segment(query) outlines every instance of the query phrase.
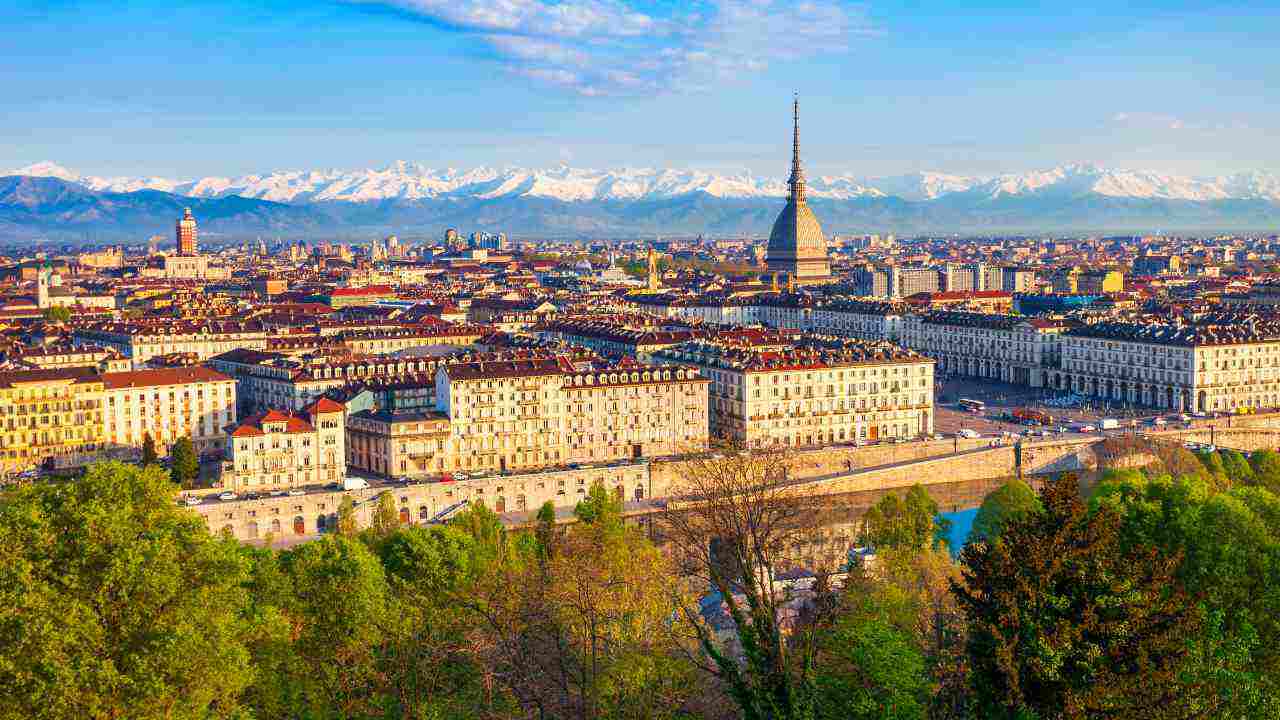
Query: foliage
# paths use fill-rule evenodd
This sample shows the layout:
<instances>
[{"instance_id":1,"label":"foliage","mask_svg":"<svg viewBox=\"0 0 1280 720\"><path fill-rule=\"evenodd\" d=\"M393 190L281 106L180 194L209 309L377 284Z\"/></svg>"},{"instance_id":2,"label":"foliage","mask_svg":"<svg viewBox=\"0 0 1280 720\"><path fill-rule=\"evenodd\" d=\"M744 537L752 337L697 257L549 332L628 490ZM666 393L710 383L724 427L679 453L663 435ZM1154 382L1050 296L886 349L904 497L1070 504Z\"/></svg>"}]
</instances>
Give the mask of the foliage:
<instances>
[{"instance_id":1,"label":"foliage","mask_svg":"<svg viewBox=\"0 0 1280 720\"><path fill-rule=\"evenodd\" d=\"M1249 462L1253 475L1253 483L1274 492L1280 492L1280 454L1270 450L1259 450L1250 455Z\"/></svg>"},{"instance_id":2,"label":"foliage","mask_svg":"<svg viewBox=\"0 0 1280 720\"><path fill-rule=\"evenodd\" d=\"M950 523L940 516L937 503L931 499L923 486L916 484L910 488L903 499L892 493L886 495L864 515L862 522L862 544L878 549L895 549L908 548L920 551L945 540L950 531Z\"/></svg>"},{"instance_id":3,"label":"foliage","mask_svg":"<svg viewBox=\"0 0 1280 720\"><path fill-rule=\"evenodd\" d=\"M394 531L400 524L399 512L395 504L394 493L389 490L381 493L378 497L377 504L374 510L370 525L371 532L378 537L385 537Z\"/></svg>"},{"instance_id":4,"label":"foliage","mask_svg":"<svg viewBox=\"0 0 1280 720\"><path fill-rule=\"evenodd\" d=\"M602 483L597 481L591 486L586 498L578 502L574 510L574 514L580 522L587 524L595 524L617 528L621 523L621 516L623 504L621 498L607 490Z\"/></svg>"},{"instance_id":5,"label":"foliage","mask_svg":"<svg viewBox=\"0 0 1280 720\"><path fill-rule=\"evenodd\" d=\"M1004 527L1010 522L1030 513L1040 512L1043 508L1034 490L1023 481L1015 478L995 490L984 499L975 516L968 541L993 542L998 539Z\"/></svg>"},{"instance_id":6,"label":"foliage","mask_svg":"<svg viewBox=\"0 0 1280 720\"><path fill-rule=\"evenodd\" d=\"M158 454L156 448L155 440L149 432L144 434L141 458L141 464L145 466L150 465L155 465L158 461Z\"/></svg>"},{"instance_id":7,"label":"foliage","mask_svg":"<svg viewBox=\"0 0 1280 720\"><path fill-rule=\"evenodd\" d=\"M1216 452L1202 451L1195 453L1204 468L1202 475L1214 482L1217 487L1224 488L1228 486L1227 475L1220 455Z\"/></svg>"},{"instance_id":8,"label":"foliage","mask_svg":"<svg viewBox=\"0 0 1280 720\"><path fill-rule=\"evenodd\" d=\"M0 506L0 716L30 718L213 718L238 716L241 695L253 678L243 616L248 600L245 588L249 565L232 542L212 536L197 515L175 506L173 487L162 470L111 463L96 465L75 482L27 487L8 495Z\"/></svg>"},{"instance_id":9,"label":"foliage","mask_svg":"<svg viewBox=\"0 0 1280 720\"><path fill-rule=\"evenodd\" d=\"M72 314L70 309L64 306L47 307L43 312L43 316L45 320L55 323L68 323L72 318Z\"/></svg>"},{"instance_id":10,"label":"foliage","mask_svg":"<svg viewBox=\"0 0 1280 720\"><path fill-rule=\"evenodd\" d=\"M1265 489L1249 487L1219 492L1203 480L1184 478L1176 480L1165 477L1145 484L1116 483L1100 486L1093 504L1122 515L1121 538L1130 546L1148 545L1160 548L1166 556L1179 559L1176 580L1203 604L1208 614L1204 631L1193 636L1196 662L1185 670L1184 684L1199 684L1217 689L1218 697L1204 703L1214 717L1259 717L1280 715L1280 598L1273 590L1280 581L1280 499Z\"/></svg>"},{"instance_id":11,"label":"foliage","mask_svg":"<svg viewBox=\"0 0 1280 720\"><path fill-rule=\"evenodd\" d=\"M1177 682L1192 656L1187 640L1202 631L1204 619L1192 599L1175 580L1177 560L1148 545L1122 542L1120 516L1107 506L1091 512L1079 496L1077 480L1065 475L1047 484L1040 497L1044 512L1022 516L1005 526L1001 543L967 545L961 556L964 578L953 587L969 626L968 654L977 715L991 718L1190 717L1212 691L1197 685L1184 685Z\"/></svg>"},{"instance_id":12,"label":"foliage","mask_svg":"<svg viewBox=\"0 0 1280 720\"><path fill-rule=\"evenodd\" d=\"M1248 484L1254 481L1253 470L1248 461L1242 454L1234 450L1219 450L1225 475L1229 483L1233 485Z\"/></svg>"},{"instance_id":13,"label":"foliage","mask_svg":"<svg viewBox=\"0 0 1280 720\"><path fill-rule=\"evenodd\" d=\"M354 501L351 496L344 494L338 508L336 526L334 532L338 535L349 537L354 537L358 532L358 525L357 521Z\"/></svg>"},{"instance_id":14,"label":"foliage","mask_svg":"<svg viewBox=\"0 0 1280 720\"><path fill-rule=\"evenodd\" d=\"M188 489L194 487L199 476L199 461L190 438L182 437L175 442L170 451L170 474L173 482L180 487Z\"/></svg>"},{"instance_id":15,"label":"foliage","mask_svg":"<svg viewBox=\"0 0 1280 720\"><path fill-rule=\"evenodd\" d=\"M681 572L714 592L728 619L733 642L725 640L700 619L700 608L684 607L684 616L689 620L712 670L747 720L813 718L817 699L812 667L820 621L787 635L783 614L789 597L775 579L779 571L793 566L795 550L809 543L818 529L819 507L785 482L785 458L773 453L730 452L726 456L689 461L681 482L669 494L667 508L658 521L668 548Z\"/></svg>"},{"instance_id":16,"label":"foliage","mask_svg":"<svg viewBox=\"0 0 1280 720\"><path fill-rule=\"evenodd\" d=\"M928 682L923 654L908 634L884 619L848 616L840 619L820 643L817 683L819 699L816 718L864 720L924 720Z\"/></svg>"}]
</instances>

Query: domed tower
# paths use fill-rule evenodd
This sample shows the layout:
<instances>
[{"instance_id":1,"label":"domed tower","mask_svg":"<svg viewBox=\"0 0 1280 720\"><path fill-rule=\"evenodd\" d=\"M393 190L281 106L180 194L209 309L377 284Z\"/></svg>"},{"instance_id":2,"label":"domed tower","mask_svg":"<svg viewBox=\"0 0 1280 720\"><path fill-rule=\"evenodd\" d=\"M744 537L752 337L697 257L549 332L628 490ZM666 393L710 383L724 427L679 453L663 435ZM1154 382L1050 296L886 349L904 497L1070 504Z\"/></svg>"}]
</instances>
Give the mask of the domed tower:
<instances>
[{"instance_id":1,"label":"domed tower","mask_svg":"<svg viewBox=\"0 0 1280 720\"><path fill-rule=\"evenodd\" d=\"M807 203L804 173L799 160L798 99L793 103L793 157L791 173L788 183L790 191L788 201L773 225L766 253L766 269L775 274L785 274L799 282L827 280L830 276L830 269L825 238L817 218Z\"/></svg>"}]
</instances>

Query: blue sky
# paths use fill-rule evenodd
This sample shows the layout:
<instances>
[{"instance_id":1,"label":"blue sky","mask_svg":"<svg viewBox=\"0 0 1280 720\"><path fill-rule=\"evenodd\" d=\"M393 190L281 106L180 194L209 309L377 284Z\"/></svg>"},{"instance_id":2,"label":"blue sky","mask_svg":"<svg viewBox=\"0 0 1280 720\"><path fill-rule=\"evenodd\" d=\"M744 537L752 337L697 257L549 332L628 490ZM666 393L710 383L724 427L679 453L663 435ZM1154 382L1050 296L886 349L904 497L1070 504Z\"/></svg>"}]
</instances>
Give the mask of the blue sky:
<instances>
[{"instance_id":1,"label":"blue sky","mask_svg":"<svg viewBox=\"0 0 1280 720\"><path fill-rule=\"evenodd\" d=\"M1279 4L1179 2L979 3L913 1L852 3L829 0L350 0L203 0L133 1L0 0L0 98L0 172L48 159L87 174L186 177L299 168L382 166L400 158L435 166L649 166L786 174L791 92L800 93L806 162L811 173L894 174L926 170L966 173L1014 172L1072 162L1193 174L1280 169Z\"/></svg>"}]
</instances>

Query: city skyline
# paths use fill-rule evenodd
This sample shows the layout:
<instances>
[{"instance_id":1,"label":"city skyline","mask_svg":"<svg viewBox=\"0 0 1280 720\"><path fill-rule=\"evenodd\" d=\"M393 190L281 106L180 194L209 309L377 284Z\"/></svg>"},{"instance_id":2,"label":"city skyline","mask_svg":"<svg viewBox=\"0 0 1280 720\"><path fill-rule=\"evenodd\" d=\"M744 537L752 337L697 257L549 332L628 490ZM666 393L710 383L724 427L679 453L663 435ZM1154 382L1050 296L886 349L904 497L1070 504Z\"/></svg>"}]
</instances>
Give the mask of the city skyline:
<instances>
[{"instance_id":1,"label":"city skyline","mask_svg":"<svg viewBox=\"0 0 1280 720\"><path fill-rule=\"evenodd\" d=\"M0 21L25 29L14 37L13 62L0 71L13 109L0 127L0 167L11 170L49 159L88 175L231 176L283 168L379 167L403 157L434 167L514 166L661 167L777 175L787 165L786 149L772 141L788 120L781 101L797 91L806 104L810 175L853 173L863 178L926 171L986 175L1082 163L1196 176L1278 168L1280 151L1265 141L1280 125L1268 80L1276 70L1264 32L1278 11L1197 3L1157 3L1050 10L932 3L907 10L873 4L724 1L688 4L577 0L565 3L407 0L357 3L185 3L177 6L83 7L28 3L0 12Z\"/></svg>"}]
</instances>

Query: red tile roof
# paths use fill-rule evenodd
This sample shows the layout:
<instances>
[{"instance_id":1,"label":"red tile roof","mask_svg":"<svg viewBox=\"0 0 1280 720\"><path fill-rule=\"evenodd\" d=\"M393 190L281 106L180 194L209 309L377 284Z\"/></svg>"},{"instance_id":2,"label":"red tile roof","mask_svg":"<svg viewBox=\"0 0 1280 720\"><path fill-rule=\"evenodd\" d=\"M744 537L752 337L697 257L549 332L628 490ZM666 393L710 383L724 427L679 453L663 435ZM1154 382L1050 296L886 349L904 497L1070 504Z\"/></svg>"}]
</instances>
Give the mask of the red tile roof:
<instances>
[{"instance_id":1,"label":"red tile roof","mask_svg":"<svg viewBox=\"0 0 1280 720\"><path fill-rule=\"evenodd\" d=\"M102 379L107 390L131 387L161 386L207 382L232 382L232 378L202 366L144 370L103 374Z\"/></svg>"},{"instance_id":2,"label":"red tile roof","mask_svg":"<svg viewBox=\"0 0 1280 720\"><path fill-rule=\"evenodd\" d=\"M344 406L334 401L327 398L320 398L306 407L303 411L309 415L313 415L331 413L340 413L345 412Z\"/></svg>"}]
</instances>

